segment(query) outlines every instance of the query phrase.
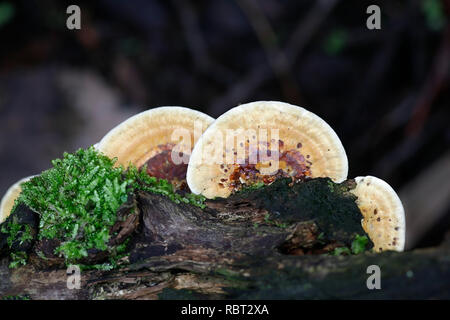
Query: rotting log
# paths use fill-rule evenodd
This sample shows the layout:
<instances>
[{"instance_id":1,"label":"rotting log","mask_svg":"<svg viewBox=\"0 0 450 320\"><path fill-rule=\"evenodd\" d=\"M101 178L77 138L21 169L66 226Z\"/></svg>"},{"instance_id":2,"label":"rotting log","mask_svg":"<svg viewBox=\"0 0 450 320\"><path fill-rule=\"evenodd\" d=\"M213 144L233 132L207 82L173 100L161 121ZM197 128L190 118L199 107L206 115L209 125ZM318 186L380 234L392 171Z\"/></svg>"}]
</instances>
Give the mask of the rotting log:
<instances>
[{"instance_id":1,"label":"rotting log","mask_svg":"<svg viewBox=\"0 0 450 320\"><path fill-rule=\"evenodd\" d=\"M395 299L450 298L450 245L405 252L364 253L359 255L335 256L327 254L337 247L350 245L353 235L363 233L360 222L361 216L354 202L354 197L347 191L354 185L352 180L336 185L325 179L315 179L293 185L287 180L281 180L261 189L243 191L226 199L208 200L205 210L186 204L177 204L163 196L141 192L136 196L141 219L129 247L129 264L117 270L107 271L90 270L81 272L81 289L68 289L66 268L45 267L32 262L17 269L9 269L7 257L0 260L0 296L27 296L34 299L276 299L391 298ZM378 265L381 270L381 290L368 290L366 283L369 276L366 271L369 265Z\"/></svg>"}]
</instances>

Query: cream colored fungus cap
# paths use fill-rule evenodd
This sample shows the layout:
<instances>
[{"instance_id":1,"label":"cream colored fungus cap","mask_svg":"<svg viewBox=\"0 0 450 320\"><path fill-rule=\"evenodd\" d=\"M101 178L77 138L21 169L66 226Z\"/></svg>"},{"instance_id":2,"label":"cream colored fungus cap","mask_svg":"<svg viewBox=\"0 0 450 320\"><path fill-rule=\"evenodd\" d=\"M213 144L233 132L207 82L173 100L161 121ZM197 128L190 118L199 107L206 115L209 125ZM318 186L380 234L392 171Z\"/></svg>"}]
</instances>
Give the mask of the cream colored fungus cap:
<instances>
[{"instance_id":1,"label":"cream colored fungus cap","mask_svg":"<svg viewBox=\"0 0 450 320\"><path fill-rule=\"evenodd\" d=\"M142 166L149 159L158 152L155 148L160 145L165 145L171 143L176 144L180 139L180 134L184 133L190 135L188 141L184 141L182 148L191 150L201 134L215 119L201 112L184 107L172 106L151 109L135 115L121 123L106 134L96 146L97 149L109 157L118 159L117 165L123 165L126 167L131 163L138 167Z\"/></svg>"},{"instance_id":2,"label":"cream colored fungus cap","mask_svg":"<svg viewBox=\"0 0 450 320\"><path fill-rule=\"evenodd\" d=\"M267 130L267 137L272 132L277 132L280 140L283 144L284 150L298 150L305 156L310 163L311 177L329 177L336 182L342 182L347 178L348 168L348 161L343 145L334 130L323 120L318 116L304 108L286 103L274 101L258 101L250 103L243 104L231 109L219 117L203 134L193 149L187 171L187 182L191 191L197 194L201 194L208 198L221 197L227 197L232 193L232 189L223 184L229 181L231 173L230 167L223 165L219 159L225 159L235 151L226 148L225 138L227 131L232 130L249 132L253 131L257 134L263 130ZM249 137L250 140L255 137Z\"/></svg>"},{"instance_id":3,"label":"cream colored fungus cap","mask_svg":"<svg viewBox=\"0 0 450 320\"><path fill-rule=\"evenodd\" d=\"M397 194L389 184L378 178L371 176L361 176L355 178L357 186L351 192L357 196L356 202L363 216L362 225L364 229L374 244L374 249L378 252L388 250L403 251L405 243L405 212L401 201Z\"/></svg>"}]
</instances>

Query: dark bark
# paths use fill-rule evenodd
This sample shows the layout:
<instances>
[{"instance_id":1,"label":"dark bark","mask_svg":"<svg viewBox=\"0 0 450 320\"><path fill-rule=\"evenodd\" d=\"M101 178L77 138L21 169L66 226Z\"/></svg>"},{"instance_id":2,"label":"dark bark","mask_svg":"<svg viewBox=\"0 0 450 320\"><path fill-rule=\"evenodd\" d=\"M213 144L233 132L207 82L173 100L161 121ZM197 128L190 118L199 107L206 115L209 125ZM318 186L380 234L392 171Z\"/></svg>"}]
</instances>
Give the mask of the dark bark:
<instances>
[{"instance_id":1,"label":"dark bark","mask_svg":"<svg viewBox=\"0 0 450 320\"><path fill-rule=\"evenodd\" d=\"M290 186L287 180L278 181L267 188L243 192L229 198L207 201L207 208L202 209L186 204L177 204L162 196L144 193L138 194L137 200L141 215L141 224L133 223L134 228L123 228L135 234L130 246L129 264L116 271L83 271L81 289L67 289L66 269L46 270L37 269L34 261L18 269L9 269L6 257L0 264L0 296L26 295L34 299L213 299L217 298L260 299L383 298L450 298L450 246L405 252L364 253L359 255L337 256L326 254L339 246L349 246L355 234L363 234L360 222L361 217L352 197L347 191L352 187L352 180L337 186L326 179L317 179ZM368 266L376 264L381 268L381 290L369 290L366 285Z\"/></svg>"}]
</instances>

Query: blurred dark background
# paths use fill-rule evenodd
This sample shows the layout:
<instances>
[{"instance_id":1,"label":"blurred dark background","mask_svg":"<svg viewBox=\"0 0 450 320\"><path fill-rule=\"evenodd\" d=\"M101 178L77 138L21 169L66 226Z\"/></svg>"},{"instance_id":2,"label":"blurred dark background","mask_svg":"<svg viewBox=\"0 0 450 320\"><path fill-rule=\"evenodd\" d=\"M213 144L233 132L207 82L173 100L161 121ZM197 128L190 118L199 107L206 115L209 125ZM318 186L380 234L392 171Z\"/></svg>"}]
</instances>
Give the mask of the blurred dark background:
<instances>
[{"instance_id":1,"label":"blurred dark background","mask_svg":"<svg viewBox=\"0 0 450 320\"><path fill-rule=\"evenodd\" d=\"M258 100L279 100L303 106L326 120L340 136L348 154L350 166L349 176L374 175L386 180L398 191L405 205L407 214L407 248L439 245L450 228L450 90L450 28L448 23L450 1L432 0L415 1L273 0L180 0L88 1L26 0L20 1L0 0L0 194L21 177L38 173L50 166L50 160L70 151L96 143L110 129L131 115L149 108L164 105L180 105L195 108L216 117L238 104ZM368 30L366 7L375 3L381 7L381 30ZM81 30L68 30L66 8L71 3L81 7Z\"/></svg>"}]
</instances>

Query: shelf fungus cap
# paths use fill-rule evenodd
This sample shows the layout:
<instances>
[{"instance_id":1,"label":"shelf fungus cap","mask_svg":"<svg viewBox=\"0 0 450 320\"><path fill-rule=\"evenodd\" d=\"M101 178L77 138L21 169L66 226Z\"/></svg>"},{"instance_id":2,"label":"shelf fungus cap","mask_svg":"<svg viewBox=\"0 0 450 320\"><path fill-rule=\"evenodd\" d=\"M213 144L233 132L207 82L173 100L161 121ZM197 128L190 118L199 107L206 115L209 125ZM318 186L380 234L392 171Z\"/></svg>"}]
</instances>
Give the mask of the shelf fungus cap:
<instances>
[{"instance_id":1,"label":"shelf fungus cap","mask_svg":"<svg viewBox=\"0 0 450 320\"><path fill-rule=\"evenodd\" d=\"M10 214L13 207L14 207L15 201L19 196L22 191L21 184L28 181L35 176L30 176L22 179L13 184L7 191L3 197L0 202L0 223L4 222L8 217Z\"/></svg>"},{"instance_id":2,"label":"shelf fungus cap","mask_svg":"<svg viewBox=\"0 0 450 320\"><path fill-rule=\"evenodd\" d=\"M107 133L95 147L101 152L111 158L117 158L117 164L126 167L132 164L139 168L147 163L149 174L160 178L164 178L174 183L172 178L176 176L176 181L185 180L185 176L190 154L195 143L204 131L215 119L201 112L186 107L168 106L151 109L140 113L124 121Z\"/></svg>"},{"instance_id":3,"label":"shelf fungus cap","mask_svg":"<svg viewBox=\"0 0 450 320\"><path fill-rule=\"evenodd\" d=\"M362 225L364 229L374 244L374 249L378 252L388 250L403 251L405 243L405 212L401 201L397 194L389 184L378 178L371 176L361 176L355 178L356 186L351 192L357 196L356 202L363 216Z\"/></svg>"},{"instance_id":4,"label":"shelf fungus cap","mask_svg":"<svg viewBox=\"0 0 450 320\"><path fill-rule=\"evenodd\" d=\"M227 197L233 192L238 190L244 185L250 185L260 183L270 184L278 177L291 177L297 181L306 177L329 177L336 182L342 182L347 178L348 168L348 161L343 145L334 130L322 119L304 108L286 103L274 101L259 101L240 105L231 109L219 117L203 134L193 149L187 171L187 182L192 192L203 195L208 198L221 197Z\"/></svg>"}]
</instances>

